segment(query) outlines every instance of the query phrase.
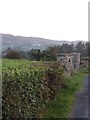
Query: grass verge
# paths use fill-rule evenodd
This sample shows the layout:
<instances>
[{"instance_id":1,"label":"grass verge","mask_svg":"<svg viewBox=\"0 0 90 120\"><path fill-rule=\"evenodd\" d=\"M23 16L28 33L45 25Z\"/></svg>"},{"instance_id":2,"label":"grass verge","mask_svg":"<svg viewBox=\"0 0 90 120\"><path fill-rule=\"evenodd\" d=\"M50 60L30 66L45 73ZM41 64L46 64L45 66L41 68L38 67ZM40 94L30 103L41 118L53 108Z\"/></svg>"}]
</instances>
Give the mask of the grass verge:
<instances>
[{"instance_id":1,"label":"grass verge","mask_svg":"<svg viewBox=\"0 0 90 120\"><path fill-rule=\"evenodd\" d=\"M80 72L75 72L72 76L68 77L64 76L63 81L64 79L64 84L62 90L59 91L56 97L56 99L49 103L47 107L47 110L44 116L46 118L68 118L69 116L69 114L73 105L74 101L75 93L82 87L85 75L86 75L85 71L78 71Z\"/></svg>"}]
</instances>

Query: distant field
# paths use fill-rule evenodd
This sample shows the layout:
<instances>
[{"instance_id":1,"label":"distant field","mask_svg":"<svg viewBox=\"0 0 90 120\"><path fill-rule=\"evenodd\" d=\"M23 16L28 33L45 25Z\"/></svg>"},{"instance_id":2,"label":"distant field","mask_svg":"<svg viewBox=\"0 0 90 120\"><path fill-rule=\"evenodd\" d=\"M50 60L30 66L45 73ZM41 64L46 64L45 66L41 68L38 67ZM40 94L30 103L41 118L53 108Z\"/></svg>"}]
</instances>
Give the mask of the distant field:
<instances>
[{"instance_id":1,"label":"distant field","mask_svg":"<svg viewBox=\"0 0 90 120\"><path fill-rule=\"evenodd\" d=\"M32 68L44 67L45 68L49 66L47 65L54 62L47 62L37 61L33 61L21 59L22 60L14 59L2 59L2 68L14 68L27 67L34 67Z\"/></svg>"},{"instance_id":2,"label":"distant field","mask_svg":"<svg viewBox=\"0 0 90 120\"><path fill-rule=\"evenodd\" d=\"M2 67L11 67L9 68L14 67L16 67L25 66L23 65L27 66L31 65L31 66L37 63L41 64L40 63L40 62L33 61L33 62L28 60L24 60L12 59L3 59L2 62Z\"/></svg>"}]
</instances>

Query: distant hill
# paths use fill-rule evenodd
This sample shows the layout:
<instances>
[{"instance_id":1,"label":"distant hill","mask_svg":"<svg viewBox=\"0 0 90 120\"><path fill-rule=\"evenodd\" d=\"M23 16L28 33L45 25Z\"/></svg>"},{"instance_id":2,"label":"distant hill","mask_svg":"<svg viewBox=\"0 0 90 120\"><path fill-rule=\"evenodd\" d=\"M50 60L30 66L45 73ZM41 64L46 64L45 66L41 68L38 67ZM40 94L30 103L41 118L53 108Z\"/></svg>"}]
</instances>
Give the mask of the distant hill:
<instances>
[{"instance_id":1,"label":"distant hill","mask_svg":"<svg viewBox=\"0 0 90 120\"><path fill-rule=\"evenodd\" d=\"M5 50L8 48L13 48L11 49L20 50L27 51L33 48L34 49L39 49L43 50L50 46L61 45L64 43L71 44L71 43L70 41L61 40L59 41L51 40L42 38L34 37L30 37L16 36L8 34L2 34L2 49ZM73 41L75 42L71 42L74 44L75 44L80 41Z\"/></svg>"}]
</instances>

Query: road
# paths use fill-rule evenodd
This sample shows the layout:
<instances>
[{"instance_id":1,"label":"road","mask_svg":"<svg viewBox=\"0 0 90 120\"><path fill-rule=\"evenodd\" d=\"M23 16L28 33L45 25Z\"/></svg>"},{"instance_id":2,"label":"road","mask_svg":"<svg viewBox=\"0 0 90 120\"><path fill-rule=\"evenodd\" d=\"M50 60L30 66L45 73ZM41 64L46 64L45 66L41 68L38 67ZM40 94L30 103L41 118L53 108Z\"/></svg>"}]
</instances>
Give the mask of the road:
<instances>
[{"instance_id":1,"label":"road","mask_svg":"<svg viewBox=\"0 0 90 120\"><path fill-rule=\"evenodd\" d=\"M90 118L90 75L89 75L85 78L84 83L82 89L76 94L75 101L71 115L71 118Z\"/></svg>"}]
</instances>

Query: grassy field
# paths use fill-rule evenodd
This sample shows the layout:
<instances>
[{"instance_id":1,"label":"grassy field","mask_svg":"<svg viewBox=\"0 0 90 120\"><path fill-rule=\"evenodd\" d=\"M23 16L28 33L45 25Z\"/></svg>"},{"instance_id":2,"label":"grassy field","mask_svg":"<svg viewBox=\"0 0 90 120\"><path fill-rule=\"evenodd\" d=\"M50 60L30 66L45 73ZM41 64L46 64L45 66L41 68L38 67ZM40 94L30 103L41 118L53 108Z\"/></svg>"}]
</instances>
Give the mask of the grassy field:
<instances>
[{"instance_id":1,"label":"grassy field","mask_svg":"<svg viewBox=\"0 0 90 120\"><path fill-rule=\"evenodd\" d=\"M12 60L7 59L3 59L2 62L2 66L3 68L6 67L6 68L10 67L8 68L17 67L28 66L26 67L31 66L38 65L38 67L41 63L42 62L34 61L25 60L23 59L24 60L20 59L21 60L15 59L17 60L11 59Z\"/></svg>"},{"instance_id":2,"label":"grassy field","mask_svg":"<svg viewBox=\"0 0 90 120\"><path fill-rule=\"evenodd\" d=\"M24 67L38 68L43 68L41 67L45 68L49 68L47 67L52 63L54 63L54 61L50 62L52 61L33 61L22 59L4 59L0 60L2 63L1 67L4 68L18 68L22 67L26 66Z\"/></svg>"}]
</instances>

